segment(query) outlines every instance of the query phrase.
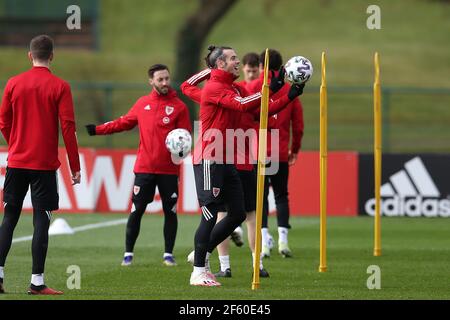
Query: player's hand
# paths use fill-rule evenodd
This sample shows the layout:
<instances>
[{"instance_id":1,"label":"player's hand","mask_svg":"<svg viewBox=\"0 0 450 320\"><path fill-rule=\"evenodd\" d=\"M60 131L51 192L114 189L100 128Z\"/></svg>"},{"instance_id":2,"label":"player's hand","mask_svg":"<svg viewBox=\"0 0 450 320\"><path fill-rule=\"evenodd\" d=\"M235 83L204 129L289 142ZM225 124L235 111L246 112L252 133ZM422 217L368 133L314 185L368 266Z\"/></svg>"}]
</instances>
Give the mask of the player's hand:
<instances>
[{"instance_id":1,"label":"player's hand","mask_svg":"<svg viewBox=\"0 0 450 320\"><path fill-rule=\"evenodd\" d=\"M288 159L288 165L290 166L294 165L298 157L298 154L297 153L293 153L290 151L289 150Z\"/></svg>"},{"instance_id":2,"label":"player's hand","mask_svg":"<svg viewBox=\"0 0 450 320\"><path fill-rule=\"evenodd\" d=\"M78 172L76 172L72 173L72 178L71 176L72 181L72 185L79 184L81 179L81 175L79 170Z\"/></svg>"},{"instance_id":3,"label":"player's hand","mask_svg":"<svg viewBox=\"0 0 450 320\"><path fill-rule=\"evenodd\" d=\"M93 124L89 124L85 126L89 135L91 136L96 135L96 126Z\"/></svg>"},{"instance_id":4,"label":"player's hand","mask_svg":"<svg viewBox=\"0 0 450 320\"><path fill-rule=\"evenodd\" d=\"M271 74L272 74L270 84L270 90L273 92L271 93L275 93L278 91L284 86L285 82L284 83L285 74L285 70L283 66L280 68L278 76L275 76L275 73L272 69Z\"/></svg>"},{"instance_id":5,"label":"player's hand","mask_svg":"<svg viewBox=\"0 0 450 320\"><path fill-rule=\"evenodd\" d=\"M300 96L303 92L304 86L305 88L305 83L301 83L303 84L292 84L290 89L288 93L288 97L291 101L295 99L296 97Z\"/></svg>"}]
</instances>

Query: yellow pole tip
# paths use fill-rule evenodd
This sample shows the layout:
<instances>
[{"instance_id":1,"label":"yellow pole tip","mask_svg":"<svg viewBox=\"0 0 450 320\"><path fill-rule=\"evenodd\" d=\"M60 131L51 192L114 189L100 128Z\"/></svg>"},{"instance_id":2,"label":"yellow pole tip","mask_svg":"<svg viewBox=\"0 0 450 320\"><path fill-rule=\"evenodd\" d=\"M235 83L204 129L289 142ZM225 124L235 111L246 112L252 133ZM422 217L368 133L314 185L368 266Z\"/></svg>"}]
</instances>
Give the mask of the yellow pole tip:
<instances>
[{"instance_id":1,"label":"yellow pole tip","mask_svg":"<svg viewBox=\"0 0 450 320\"><path fill-rule=\"evenodd\" d=\"M259 284L252 284L252 290L260 289L259 288Z\"/></svg>"},{"instance_id":2,"label":"yellow pole tip","mask_svg":"<svg viewBox=\"0 0 450 320\"><path fill-rule=\"evenodd\" d=\"M319 267L319 272L323 272L322 273L327 271L327 267L326 266L323 266Z\"/></svg>"},{"instance_id":3,"label":"yellow pole tip","mask_svg":"<svg viewBox=\"0 0 450 320\"><path fill-rule=\"evenodd\" d=\"M375 249L373 255L376 256L381 256L382 254L381 253L381 249Z\"/></svg>"}]
</instances>

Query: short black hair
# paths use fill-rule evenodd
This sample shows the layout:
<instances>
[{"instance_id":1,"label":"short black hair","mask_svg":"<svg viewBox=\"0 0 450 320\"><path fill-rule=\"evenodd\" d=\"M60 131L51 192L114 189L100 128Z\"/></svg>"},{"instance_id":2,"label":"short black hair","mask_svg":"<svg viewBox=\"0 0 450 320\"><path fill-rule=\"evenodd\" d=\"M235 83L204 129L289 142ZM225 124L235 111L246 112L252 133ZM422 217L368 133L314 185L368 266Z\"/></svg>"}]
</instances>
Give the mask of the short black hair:
<instances>
[{"instance_id":1,"label":"short black hair","mask_svg":"<svg viewBox=\"0 0 450 320\"><path fill-rule=\"evenodd\" d=\"M51 58L50 57L53 52L53 48L54 44L53 40L50 36L46 35L39 35L35 37L30 41L30 51L33 58L34 59L40 61L47 61Z\"/></svg>"},{"instance_id":2,"label":"short black hair","mask_svg":"<svg viewBox=\"0 0 450 320\"><path fill-rule=\"evenodd\" d=\"M153 78L155 72L163 70L165 70L169 71L169 69L166 65L160 64L153 64L148 70L148 76L151 78Z\"/></svg>"},{"instance_id":3,"label":"short black hair","mask_svg":"<svg viewBox=\"0 0 450 320\"><path fill-rule=\"evenodd\" d=\"M216 64L218 59L223 61L224 59L223 51L225 50L232 49L231 47L225 46L219 46L209 45L208 48L209 52L205 58L206 65L210 68L216 68L217 66Z\"/></svg>"},{"instance_id":4,"label":"short black hair","mask_svg":"<svg viewBox=\"0 0 450 320\"><path fill-rule=\"evenodd\" d=\"M274 49L269 49L269 70L279 70L283 63L281 53ZM264 64L265 58L265 49L260 55L260 63Z\"/></svg>"},{"instance_id":5,"label":"short black hair","mask_svg":"<svg viewBox=\"0 0 450 320\"><path fill-rule=\"evenodd\" d=\"M248 65L252 67L259 67L260 58L258 54L253 52L252 52L245 54L242 60L242 64L244 65Z\"/></svg>"}]
</instances>

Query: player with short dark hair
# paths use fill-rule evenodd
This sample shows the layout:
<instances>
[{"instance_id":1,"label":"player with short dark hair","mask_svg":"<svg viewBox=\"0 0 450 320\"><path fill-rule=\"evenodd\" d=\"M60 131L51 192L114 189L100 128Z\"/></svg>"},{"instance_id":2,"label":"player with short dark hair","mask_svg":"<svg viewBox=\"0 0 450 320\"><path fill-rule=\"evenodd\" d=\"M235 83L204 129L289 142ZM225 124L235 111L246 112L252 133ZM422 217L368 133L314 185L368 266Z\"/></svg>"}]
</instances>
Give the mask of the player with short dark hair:
<instances>
[{"instance_id":1,"label":"player with short dark hair","mask_svg":"<svg viewBox=\"0 0 450 320\"><path fill-rule=\"evenodd\" d=\"M32 244L32 274L30 287L28 293L48 295L62 294L62 292L47 287L44 282L44 272L48 243L48 231L53 211L58 210L59 200L56 172L60 165L58 157L59 120L72 174L73 185L80 182L80 167L72 96L69 84L51 73L50 64L53 58L53 41L48 35L40 35L31 40L28 56L33 65L32 69L9 79L4 90L0 112L0 128L8 146L8 164L4 187L4 215L0 231L0 292L4 292L3 283L5 262L12 242L13 233L20 216L24 199L30 186L33 209L33 220L34 230Z\"/></svg>"},{"instance_id":2,"label":"player with short dark hair","mask_svg":"<svg viewBox=\"0 0 450 320\"><path fill-rule=\"evenodd\" d=\"M259 69L260 58L258 54L253 52L251 52L244 55L242 62L243 66L242 68L244 75L244 80L239 83L245 84L249 83L259 77L260 70Z\"/></svg>"},{"instance_id":3,"label":"player with short dark hair","mask_svg":"<svg viewBox=\"0 0 450 320\"><path fill-rule=\"evenodd\" d=\"M164 228L165 250L163 256L163 263L168 266L175 266L176 262L173 253L178 224L177 211L179 165L175 163L166 147L165 142L168 133L174 129L181 128L191 131L190 119L187 107L177 96L176 91L170 87L170 74L167 66L160 64L155 64L148 69L149 83L153 88L150 94L139 98L127 114L117 119L98 126L92 125L86 125L89 135L106 135L133 129L135 125L139 127L140 139L137 157L134 169L135 177L132 199L132 208L128 221L126 231L125 251L122 266L131 266L134 254L134 247L140 231L141 220L148 204L153 201L156 187L158 187L161 197L164 214Z\"/></svg>"},{"instance_id":4,"label":"player with short dark hair","mask_svg":"<svg viewBox=\"0 0 450 320\"><path fill-rule=\"evenodd\" d=\"M280 140L278 152L270 157L271 163L278 162L278 171L273 175L267 175L265 183L264 204L262 223L262 252L265 257L270 256L271 243L270 242L271 236L268 229L268 201L269 185L273 187L277 212L278 236L278 251L284 257L291 257L292 253L288 245L288 231L291 227L289 223L289 218L290 214L289 210L288 187L289 166L294 164L301 146L304 125L303 118L303 106L298 98L292 100L288 106L270 118L268 130L279 130ZM283 63L281 53L274 49L269 49L269 65L270 75L275 75ZM250 92L257 92L261 87L264 78L261 75L257 80L253 81L248 87ZM277 94L289 91L289 86L286 84ZM265 50L260 55L260 61L264 61L265 55ZM289 146L292 126L292 143L290 147ZM268 155L271 151L270 145L268 145ZM264 65L260 62L260 71Z\"/></svg>"}]
</instances>

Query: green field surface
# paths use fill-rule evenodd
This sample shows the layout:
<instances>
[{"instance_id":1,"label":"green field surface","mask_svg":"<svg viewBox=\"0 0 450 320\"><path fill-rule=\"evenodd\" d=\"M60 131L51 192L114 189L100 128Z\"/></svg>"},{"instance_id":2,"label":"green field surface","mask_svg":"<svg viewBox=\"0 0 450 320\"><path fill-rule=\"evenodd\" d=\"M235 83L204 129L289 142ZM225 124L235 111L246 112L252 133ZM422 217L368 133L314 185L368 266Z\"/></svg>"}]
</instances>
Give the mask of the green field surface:
<instances>
[{"instance_id":1,"label":"green field surface","mask_svg":"<svg viewBox=\"0 0 450 320\"><path fill-rule=\"evenodd\" d=\"M304 150L317 150L319 138L319 111L320 57L322 50L327 53L327 72L329 95L329 149L371 152L373 137L373 107L371 87L373 82L373 53L379 51L381 59L381 88L403 87L414 88L450 88L450 42L448 38L450 31L450 6L440 1L424 0L369 1L353 0L340 1L332 0L281 0L277 1L257 0L239 0L209 34L204 44L205 52L208 44L233 46L241 57L248 51L260 52L267 47L279 49L285 60L294 55L308 56L314 66L314 74L302 97L305 116ZM53 70L56 74L72 82L105 82L144 85L147 81L147 68L154 63L165 63L173 70L175 66L175 48L177 31L188 16L196 10L197 1L136 0L132 2L109 0L100 2L99 21L99 34L100 50L94 51L56 48ZM447 127L450 120L450 93L429 93L417 92L413 89L408 93L394 93L383 97L385 125L384 130L386 152L449 152L450 131ZM92 89L86 90L74 89L78 139L81 146L93 147L136 148L138 139L138 132L114 135L109 145L104 137L88 137L84 125L90 123L98 123L122 116L140 96L147 94L148 90L139 88L131 90L115 90L111 98L113 110L100 112L106 107L106 97L102 90ZM30 67L25 48L0 48L0 66L0 82ZM366 27L367 7L373 4L379 5L381 12L381 30L370 30ZM336 88L351 87L362 88L366 91L336 92Z\"/></svg>"},{"instance_id":2,"label":"green field surface","mask_svg":"<svg viewBox=\"0 0 450 320\"><path fill-rule=\"evenodd\" d=\"M294 257L285 259L278 254L275 247L270 258L264 260L265 266L270 273L270 278L261 279L261 288L255 292L251 290L252 272L250 254L247 244L240 248L231 245L231 262L233 277L222 280L222 287L216 288L193 287L188 284L192 267L186 261L186 257L192 249L194 233L199 221L199 216L179 215L179 230L174 253L179 265L175 267L167 267L162 264L163 243L162 230L162 215L147 215L143 218L141 232L135 248L135 258L132 266L122 267L120 263L123 255L125 224L77 232L72 235L59 235L50 237L45 276L47 285L65 291L64 295L55 297L26 295L26 291L30 280L31 265L30 240L13 244L5 268L5 284L6 294L0 295L0 299L78 299L82 300L109 299L123 300L128 299L168 300L193 299L199 300L218 299L222 300L235 299L278 299L282 300L335 299L450 299L450 240L448 236L448 222L441 219L385 218L382 222L382 240L383 256L372 257L373 239L373 219L369 217L328 218L328 272L318 273L319 255L319 219L314 217L291 218L290 244ZM62 217L73 227L126 218L126 215L82 214L55 214L53 218ZM81 271L81 289L68 290L66 284L68 277L67 268L72 265L79 266ZM369 275L366 270L372 265L380 266L381 273L381 289L369 290L366 285ZM15 232L14 238L32 235L32 216L24 213ZM212 255L212 269L218 270L217 252ZM269 223L276 240L275 219L270 217Z\"/></svg>"}]
</instances>

